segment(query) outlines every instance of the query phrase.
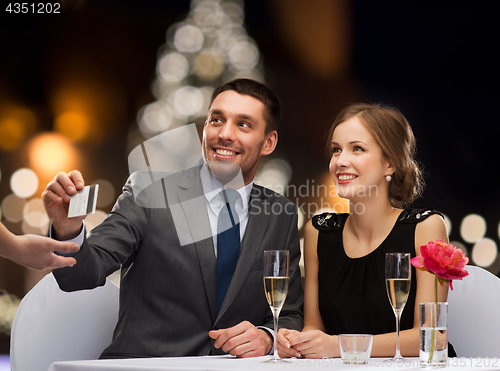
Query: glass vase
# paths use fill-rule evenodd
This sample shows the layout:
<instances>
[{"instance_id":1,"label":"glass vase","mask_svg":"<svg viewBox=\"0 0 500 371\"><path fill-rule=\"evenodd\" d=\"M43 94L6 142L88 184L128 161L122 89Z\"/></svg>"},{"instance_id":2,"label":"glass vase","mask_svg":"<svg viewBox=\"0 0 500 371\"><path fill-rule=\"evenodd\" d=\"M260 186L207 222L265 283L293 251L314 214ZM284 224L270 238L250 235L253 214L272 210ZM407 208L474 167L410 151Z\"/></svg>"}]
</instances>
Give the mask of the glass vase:
<instances>
[{"instance_id":1,"label":"glass vase","mask_svg":"<svg viewBox=\"0 0 500 371\"><path fill-rule=\"evenodd\" d=\"M448 321L447 323L448 305L446 302L428 302L426 303L420 303L419 313L420 315L420 350L419 352L420 362L423 367L443 367L447 365L448 357L448 338L447 333Z\"/></svg>"}]
</instances>

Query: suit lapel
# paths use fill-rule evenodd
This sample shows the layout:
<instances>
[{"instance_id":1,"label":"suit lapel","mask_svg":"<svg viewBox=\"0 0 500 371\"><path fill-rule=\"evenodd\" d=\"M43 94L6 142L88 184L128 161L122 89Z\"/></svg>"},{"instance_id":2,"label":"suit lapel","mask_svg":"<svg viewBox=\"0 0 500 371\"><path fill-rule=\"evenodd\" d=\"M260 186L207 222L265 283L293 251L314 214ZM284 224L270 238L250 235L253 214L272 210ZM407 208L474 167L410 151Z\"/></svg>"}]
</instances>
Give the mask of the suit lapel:
<instances>
[{"instance_id":1,"label":"suit lapel","mask_svg":"<svg viewBox=\"0 0 500 371\"><path fill-rule=\"evenodd\" d=\"M177 188L174 201L176 210L174 219L177 218L182 230L183 238L190 243L194 243L206 291L211 313L213 319L215 319L216 307L216 260L211 228L207 211L206 200L200 178L200 167L185 170L186 171ZM169 196L169 206L172 207L172 204ZM176 229L178 224L176 220Z\"/></svg>"},{"instance_id":2,"label":"suit lapel","mask_svg":"<svg viewBox=\"0 0 500 371\"><path fill-rule=\"evenodd\" d=\"M254 186L250 197L249 214L249 219L241 245L240 253L234 274L219 312L216 321L217 322L225 312L229 308L236 296L239 292L249 273L254 261L261 249L262 240L269 221L270 215L269 204L266 209L267 201L263 192L258 189Z\"/></svg>"}]
</instances>

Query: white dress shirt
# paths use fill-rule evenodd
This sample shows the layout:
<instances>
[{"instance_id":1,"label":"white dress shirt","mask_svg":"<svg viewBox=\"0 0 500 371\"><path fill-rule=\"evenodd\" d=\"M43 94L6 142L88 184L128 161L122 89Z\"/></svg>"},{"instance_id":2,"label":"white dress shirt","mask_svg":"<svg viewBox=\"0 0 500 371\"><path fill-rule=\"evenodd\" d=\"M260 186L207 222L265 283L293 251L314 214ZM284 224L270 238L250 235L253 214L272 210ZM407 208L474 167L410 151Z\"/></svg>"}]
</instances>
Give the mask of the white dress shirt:
<instances>
[{"instance_id":1,"label":"white dress shirt","mask_svg":"<svg viewBox=\"0 0 500 371\"><path fill-rule=\"evenodd\" d=\"M225 203L223 198L219 193L226 188L214 177L212 175L205 165L201 169L200 174L203 190L207 203L207 208L212 234L215 252L216 257L217 255L217 229L218 217ZM240 240L242 240L248 223L249 213L248 207L250 199L250 195L253 185L253 180L251 183L236 190L240 194L240 198L235 202L235 207L240 223Z\"/></svg>"}]
</instances>

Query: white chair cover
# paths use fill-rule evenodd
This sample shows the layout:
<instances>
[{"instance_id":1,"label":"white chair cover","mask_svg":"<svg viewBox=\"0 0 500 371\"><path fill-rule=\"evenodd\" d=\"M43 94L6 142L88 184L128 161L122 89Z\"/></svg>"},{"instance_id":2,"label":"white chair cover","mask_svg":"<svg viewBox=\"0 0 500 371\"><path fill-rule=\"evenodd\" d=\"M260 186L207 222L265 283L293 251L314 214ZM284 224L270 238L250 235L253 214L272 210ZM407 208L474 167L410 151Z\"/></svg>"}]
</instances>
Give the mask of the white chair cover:
<instances>
[{"instance_id":1,"label":"white chair cover","mask_svg":"<svg viewBox=\"0 0 500 371\"><path fill-rule=\"evenodd\" d=\"M500 279L486 270L476 266L466 266L469 275L461 280L453 280L454 290L450 290L448 296L448 340L453 345L458 357L500 357L500 318L499 314L500 302Z\"/></svg>"},{"instance_id":2,"label":"white chair cover","mask_svg":"<svg viewBox=\"0 0 500 371\"><path fill-rule=\"evenodd\" d=\"M62 292L51 272L41 280L22 300L14 320L11 335L11 371L47 371L52 362L59 361L82 360L97 359L105 348L111 343L113 332L118 319L119 291L118 287L108 279L105 285L91 290L85 290L73 292Z\"/></svg>"}]
</instances>

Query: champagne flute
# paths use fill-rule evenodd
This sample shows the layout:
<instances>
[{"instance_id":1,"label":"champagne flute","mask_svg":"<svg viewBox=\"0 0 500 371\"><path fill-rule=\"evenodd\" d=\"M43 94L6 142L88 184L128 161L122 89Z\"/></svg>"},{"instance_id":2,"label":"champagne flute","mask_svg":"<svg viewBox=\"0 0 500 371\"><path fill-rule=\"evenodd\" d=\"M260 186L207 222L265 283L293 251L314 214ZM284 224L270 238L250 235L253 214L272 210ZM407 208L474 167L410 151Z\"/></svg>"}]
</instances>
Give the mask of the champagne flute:
<instances>
[{"instance_id":1,"label":"champagne flute","mask_svg":"<svg viewBox=\"0 0 500 371\"><path fill-rule=\"evenodd\" d=\"M274 354L272 358L265 362L277 362L282 360L278 355L278 345L277 340L278 336L278 321L279 315L285 301L288 292L289 278L289 251L285 250L271 250L267 251L264 251L264 265L263 270L265 295L274 317Z\"/></svg>"},{"instance_id":2,"label":"champagne flute","mask_svg":"<svg viewBox=\"0 0 500 371\"><path fill-rule=\"evenodd\" d=\"M407 301L410 292L411 274L411 268L410 261L411 257L409 253L386 253L385 268L386 288L388 297L396 318L396 331L397 335L396 342L396 353L394 357L395 360L403 359L400 352L399 337L401 315Z\"/></svg>"}]
</instances>

